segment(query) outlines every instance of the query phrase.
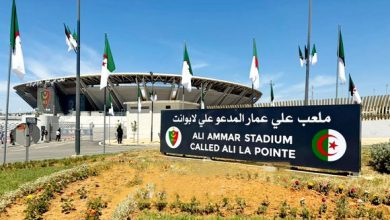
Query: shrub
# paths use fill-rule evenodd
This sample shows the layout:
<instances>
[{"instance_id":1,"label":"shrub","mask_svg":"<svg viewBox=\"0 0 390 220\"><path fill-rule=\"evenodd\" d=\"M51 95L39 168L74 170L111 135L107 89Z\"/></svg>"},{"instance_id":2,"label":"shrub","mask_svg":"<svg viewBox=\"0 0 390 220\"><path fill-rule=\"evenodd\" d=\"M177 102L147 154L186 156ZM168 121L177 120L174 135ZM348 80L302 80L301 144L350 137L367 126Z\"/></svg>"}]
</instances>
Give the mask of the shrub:
<instances>
[{"instance_id":1,"label":"shrub","mask_svg":"<svg viewBox=\"0 0 390 220\"><path fill-rule=\"evenodd\" d=\"M205 206L204 209L204 213L208 215L209 214L211 214L215 212L216 210L216 204L213 203L209 201Z\"/></svg>"},{"instance_id":2,"label":"shrub","mask_svg":"<svg viewBox=\"0 0 390 220\"><path fill-rule=\"evenodd\" d=\"M62 197L61 199L61 203L62 213L69 214L71 211L76 210L74 205L73 203L73 199L66 197Z\"/></svg>"},{"instance_id":3,"label":"shrub","mask_svg":"<svg viewBox=\"0 0 390 220\"><path fill-rule=\"evenodd\" d=\"M358 193L356 188L351 188L348 192L348 196L352 198L357 198L358 197Z\"/></svg>"},{"instance_id":4,"label":"shrub","mask_svg":"<svg viewBox=\"0 0 390 220\"><path fill-rule=\"evenodd\" d=\"M381 200L379 196L378 195L374 195L371 200L371 204L373 205L377 205L381 204L382 201Z\"/></svg>"},{"instance_id":5,"label":"shrub","mask_svg":"<svg viewBox=\"0 0 390 220\"><path fill-rule=\"evenodd\" d=\"M242 198L238 198L240 197L236 198L236 214L239 215L237 214L241 214L243 213L245 208L246 208L246 201Z\"/></svg>"},{"instance_id":6,"label":"shrub","mask_svg":"<svg viewBox=\"0 0 390 220\"><path fill-rule=\"evenodd\" d=\"M128 195L126 199L119 204L116 208L113 214L111 219L114 220L119 220L130 219L129 217L131 213L132 213L136 210L137 204L133 197L130 195Z\"/></svg>"},{"instance_id":7,"label":"shrub","mask_svg":"<svg viewBox=\"0 0 390 220\"><path fill-rule=\"evenodd\" d=\"M387 144L381 144L373 145L371 149L371 156L370 165L374 167L374 169L382 173L390 173L390 143L385 143Z\"/></svg>"},{"instance_id":8,"label":"shrub","mask_svg":"<svg viewBox=\"0 0 390 220\"><path fill-rule=\"evenodd\" d=\"M87 191L84 186L83 187L77 190L78 195L79 193L79 198L82 199L86 199L87 197Z\"/></svg>"},{"instance_id":9,"label":"shrub","mask_svg":"<svg viewBox=\"0 0 390 220\"><path fill-rule=\"evenodd\" d=\"M281 218L286 218L288 214L289 206L286 201L283 201L280 206L279 209L278 216Z\"/></svg>"},{"instance_id":10,"label":"shrub","mask_svg":"<svg viewBox=\"0 0 390 220\"><path fill-rule=\"evenodd\" d=\"M367 214L367 209L366 211L365 207L363 203L360 203L358 206L357 210L354 213L353 211L352 217L355 218L359 218L361 219L365 218Z\"/></svg>"},{"instance_id":11,"label":"shrub","mask_svg":"<svg viewBox=\"0 0 390 220\"><path fill-rule=\"evenodd\" d=\"M306 206L303 206L302 210L300 214L300 216L303 218L301 219L307 220L305 219L310 219L311 215L309 209L306 208Z\"/></svg>"},{"instance_id":12,"label":"shrub","mask_svg":"<svg viewBox=\"0 0 390 220\"><path fill-rule=\"evenodd\" d=\"M93 220L97 219L101 216L102 212L102 209L107 207L107 202L105 202L100 198L102 197L98 197L92 199L87 202L87 210L85 214L85 219L89 220L93 219Z\"/></svg>"},{"instance_id":13,"label":"shrub","mask_svg":"<svg viewBox=\"0 0 390 220\"><path fill-rule=\"evenodd\" d=\"M336 201L336 209L334 214L336 219L344 219L348 217L348 202L345 196L342 197Z\"/></svg>"},{"instance_id":14,"label":"shrub","mask_svg":"<svg viewBox=\"0 0 390 220\"><path fill-rule=\"evenodd\" d=\"M155 204L158 211L162 211L167 205L167 196L165 191L164 191L157 193L157 199L156 204Z\"/></svg>"}]
</instances>

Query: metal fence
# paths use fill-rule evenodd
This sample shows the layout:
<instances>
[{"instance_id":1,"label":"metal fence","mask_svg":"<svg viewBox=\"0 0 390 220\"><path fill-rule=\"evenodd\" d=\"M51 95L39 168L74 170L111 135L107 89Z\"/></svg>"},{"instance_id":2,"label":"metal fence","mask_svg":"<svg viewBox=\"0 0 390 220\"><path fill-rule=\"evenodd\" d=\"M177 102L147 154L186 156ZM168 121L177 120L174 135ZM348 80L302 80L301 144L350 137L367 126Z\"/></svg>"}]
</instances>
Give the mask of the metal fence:
<instances>
[{"instance_id":1,"label":"metal fence","mask_svg":"<svg viewBox=\"0 0 390 220\"><path fill-rule=\"evenodd\" d=\"M47 141L51 141L55 140L57 128L61 128L61 140L67 141L75 139L75 130L76 124L73 122L60 122L58 123L53 123L49 125L48 132L48 136L46 137ZM80 139L87 141L102 141L104 132L104 124L96 124L90 123L92 124L80 124ZM117 132L118 124L106 124L106 140L116 140L117 136ZM126 137L126 129L122 124L123 135L123 139L127 138Z\"/></svg>"},{"instance_id":2,"label":"metal fence","mask_svg":"<svg viewBox=\"0 0 390 220\"><path fill-rule=\"evenodd\" d=\"M381 95L379 96L372 96L362 97L362 102L361 104L362 112L361 112L363 120L383 120L390 119L390 95ZM272 106L271 103L263 103L255 104L254 107L267 107L298 106L304 106L304 100L290 100L288 101L284 101L274 102ZM309 100L309 105L335 105L335 99L319 99L317 100ZM244 105L235 105L213 106L207 106L208 109L243 108L248 108L252 107L249 103ZM353 104L352 98L338 98L337 103L342 105L345 104Z\"/></svg>"}]
</instances>

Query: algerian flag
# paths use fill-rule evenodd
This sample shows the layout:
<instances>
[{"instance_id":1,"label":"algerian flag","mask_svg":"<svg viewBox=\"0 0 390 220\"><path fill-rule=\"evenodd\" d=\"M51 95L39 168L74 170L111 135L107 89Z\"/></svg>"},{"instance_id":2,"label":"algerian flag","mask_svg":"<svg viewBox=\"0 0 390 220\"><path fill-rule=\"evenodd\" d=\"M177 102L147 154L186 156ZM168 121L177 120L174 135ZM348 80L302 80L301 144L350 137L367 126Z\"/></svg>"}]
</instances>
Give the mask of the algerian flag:
<instances>
[{"instance_id":1,"label":"algerian flag","mask_svg":"<svg viewBox=\"0 0 390 220\"><path fill-rule=\"evenodd\" d=\"M172 83L171 90L171 94L170 99L172 100L176 100L176 99L178 92L177 93L178 89L175 85L175 84Z\"/></svg>"},{"instance_id":2,"label":"algerian flag","mask_svg":"<svg viewBox=\"0 0 390 220\"><path fill-rule=\"evenodd\" d=\"M274 98L274 94L272 80L271 82L271 88L270 86L271 89L270 94L271 104L273 105Z\"/></svg>"},{"instance_id":3,"label":"algerian flag","mask_svg":"<svg viewBox=\"0 0 390 220\"><path fill-rule=\"evenodd\" d=\"M72 34L69 28L69 27L64 24L66 39L66 43L68 47L68 52L72 50L76 51L77 49L78 44L77 43L77 37L76 33Z\"/></svg>"},{"instance_id":4,"label":"algerian flag","mask_svg":"<svg viewBox=\"0 0 390 220\"><path fill-rule=\"evenodd\" d=\"M341 81L341 83L345 83L346 82L345 71L345 57L343 43L341 31L340 29L339 33L338 44L339 42L337 54L338 58L338 76Z\"/></svg>"},{"instance_id":5,"label":"algerian flag","mask_svg":"<svg viewBox=\"0 0 390 220\"><path fill-rule=\"evenodd\" d=\"M113 116L114 115L114 111L112 99L111 94L109 96L109 104L110 108L109 109L108 114Z\"/></svg>"},{"instance_id":6,"label":"algerian flag","mask_svg":"<svg viewBox=\"0 0 390 220\"><path fill-rule=\"evenodd\" d=\"M302 53L300 46L298 46L299 52L299 54L300 64L302 68L305 63L305 60Z\"/></svg>"},{"instance_id":7,"label":"algerian flag","mask_svg":"<svg viewBox=\"0 0 390 220\"><path fill-rule=\"evenodd\" d=\"M105 46L103 58L102 68L101 72L100 89L106 88L109 75L111 73L115 70L115 65L111 51L107 36L107 33L105 36Z\"/></svg>"},{"instance_id":8,"label":"algerian flag","mask_svg":"<svg viewBox=\"0 0 390 220\"><path fill-rule=\"evenodd\" d=\"M153 102L157 101L157 94L154 93L154 91L152 92L150 92L149 95L151 101Z\"/></svg>"},{"instance_id":9,"label":"algerian flag","mask_svg":"<svg viewBox=\"0 0 390 220\"><path fill-rule=\"evenodd\" d=\"M342 134L335 130L329 129L325 129L320 131L313 137L312 142L312 149L317 158L321 160L330 162L335 161L339 159L345 154L347 146L345 139Z\"/></svg>"},{"instance_id":10,"label":"algerian flag","mask_svg":"<svg viewBox=\"0 0 390 220\"><path fill-rule=\"evenodd\" d=\"M349 75L349 90L351 94L351 95L353 98L354 103L356 104L360 104L361 102L361 98L355 85L351 77L351 75Z\"/></svg>"},{"instance_id":11,"label":"algerian flag","mask_svg":"<svg viewBox=\"0 0 390 220\"><path fill-rule=\"evenodd\" d=\"M188 92L191 92L192 87L191 82L191 81L193 74L189 57L186 46L185 44L184 54L184 58L182 72L182 79L181 84L186 88Z\"/></svg>"},{"instance_id":12,"label":"algerian flag","mask_svg":"<svg viewBox=\"0 0 390 220\"><path fill-rule=\"evenodd\" d=\"M316 48L314 43L313 45L313 48L311 54L311 64L314 65L316 64L318 60Z\"/></svg>"},{"instance_id":13,"label":"algerian flag","mask_svg":"<svg viewBox=\"0 0 390 220\"><path fill-rule=\"evenodd\" d=\"M203 82L201 85L201 92L200 103L200 107L201 109L205 109L204 95L204 91Z\"/></svg>"},{"instance_id":14,"label":"algerian flag","mask_svg":"<svg viewBox=\"0 0 390 220\"><path fill-rule=\"evenodd\" d=\"M257 89L259 89L259 64L258 59L256 46L255 39L253 39L253 54L251 67L250 71L250 75L249 78L250 78L254 88Z\"/></svg>"},{"instance_id":15,"label":"algerian flag","mask_svg":"<svg viewBox=\"0 0 390 220\"><path fill-rule=\"evenodd\" d=\"M25 71L23 55L21 44L21 41L18 23L16 7L15 0L13 1L12 10L11 24L10 37L10 45L12 49L12 55L11 69L20 79L24 79Z\"/></svg>"},{"instance_id":16,"label":"algerian flag","mask_svg":"<svg viewBox=\"0 0 390 220\"><path fill-rule=\"evenodd\" d=\"M138 111L140 114L141 110L141 101L142 97L140 96L142 96L141 91L139 84L137 84L137 93L138 107Z\"/></svg>"}]
</instances>

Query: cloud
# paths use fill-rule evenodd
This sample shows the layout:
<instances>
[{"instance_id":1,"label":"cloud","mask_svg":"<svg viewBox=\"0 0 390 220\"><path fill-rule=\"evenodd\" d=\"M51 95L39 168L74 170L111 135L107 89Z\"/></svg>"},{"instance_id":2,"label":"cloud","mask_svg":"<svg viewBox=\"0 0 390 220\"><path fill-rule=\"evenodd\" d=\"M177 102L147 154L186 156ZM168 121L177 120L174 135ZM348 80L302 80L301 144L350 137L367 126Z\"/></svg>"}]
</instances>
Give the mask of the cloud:
<instances>
[{"instance_id":1,"label":"cloud","mask_svg":"<svg viewBox=\"0 0 390 220\"><path fill-rule=\"evenodd\" d=\"M25 58L26 62L27 75L30 72L33 76L27 77L32 80L52 78L62 76L74 75L76 71L76 56L73 51L68 53L65 47L65 43L63 48L49 47L45 45L38 42L34 42L31 46L32 49L30 54ZM82 74L87 73L93 73L99 71L100 63L100 57L98 53L93 49L86 45L83 45L81 53L82 56L80 66Z\"/></svg>"},{"instance_id":2,"label":"cloud","mask_svg":"<svg viewBox=\"0 0 390 220\"><path fill-rule=\"evenodd\" d=\"M292 100L304 100L305 85L304 80L294 84L289 84L283 81L281 83L279 79L283 79L283 74L280 74L277 79L273 79L274 84L275 101ZM316 75L310 82L309 95L311 99L312 88L313 90L313 95L315 99L319 99L333 97L335 88L334 87L335 81L334 77L327 75ZM266 85L267 82L263 82L266 84L262 87L267 89L263 89L263 93L265 93L261 99L261 102L269 102L270 98L269 86Z\"/></svg>"},{"instance_id":3,"label":"cloud","mask_svg":"<svg viewBox=\"0 0 390 220\"><path fill-rule=\"evenodd\" d=\"M209 66L209 64L205 62L199 62L197 63L196 63L192 65L192 69L195 69L193 70L197 69L201 69Z\"/></svg>"}]
</instances>

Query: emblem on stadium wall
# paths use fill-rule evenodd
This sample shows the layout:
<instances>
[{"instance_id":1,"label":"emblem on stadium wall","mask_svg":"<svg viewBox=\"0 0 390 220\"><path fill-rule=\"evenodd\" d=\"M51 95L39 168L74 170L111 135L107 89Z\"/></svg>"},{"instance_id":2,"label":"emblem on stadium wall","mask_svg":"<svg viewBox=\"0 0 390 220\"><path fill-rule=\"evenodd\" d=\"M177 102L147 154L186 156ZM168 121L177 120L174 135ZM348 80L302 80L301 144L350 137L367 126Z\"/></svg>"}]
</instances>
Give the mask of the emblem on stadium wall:
<instances>
[{"instance_id":1,"label":"emblem on stadium wall","mask_svg":"<svg viewBox=\"0 0 390 220\"><path fill-rule=\"evenodd\" d=\"M47 89L43 89L45 90L41 91L41 95L42 105L44 109L48 109L47 108L50 102L51 94L49 90Z\"/></svg>"}]
</instances>

